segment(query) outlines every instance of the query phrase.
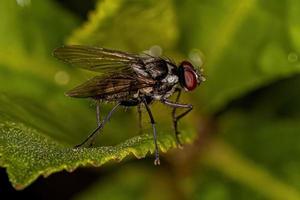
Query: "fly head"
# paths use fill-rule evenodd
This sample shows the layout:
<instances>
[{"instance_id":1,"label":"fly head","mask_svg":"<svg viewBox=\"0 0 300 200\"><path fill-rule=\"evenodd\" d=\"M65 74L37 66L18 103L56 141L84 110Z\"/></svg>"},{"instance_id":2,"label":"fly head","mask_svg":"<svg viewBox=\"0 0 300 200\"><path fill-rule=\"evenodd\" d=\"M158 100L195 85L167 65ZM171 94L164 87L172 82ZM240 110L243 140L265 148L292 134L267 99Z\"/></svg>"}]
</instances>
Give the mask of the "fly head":
<instances>
[{"instance_id":1,"label":"fly head","mask_svg":"<svg viewBox=\"0 0 300 200\"><path fill-rule=\"evenodd\" d=\"M195 89L197 86L201 84L201 82L205 81L205 78L200 70L195 69L191 63L187 61L183 61L179 66L177 70L179 71L177 71L179 78L179 82L182 88L183 88L187 91L191 91Z\"/></svg>"}]
</instances>

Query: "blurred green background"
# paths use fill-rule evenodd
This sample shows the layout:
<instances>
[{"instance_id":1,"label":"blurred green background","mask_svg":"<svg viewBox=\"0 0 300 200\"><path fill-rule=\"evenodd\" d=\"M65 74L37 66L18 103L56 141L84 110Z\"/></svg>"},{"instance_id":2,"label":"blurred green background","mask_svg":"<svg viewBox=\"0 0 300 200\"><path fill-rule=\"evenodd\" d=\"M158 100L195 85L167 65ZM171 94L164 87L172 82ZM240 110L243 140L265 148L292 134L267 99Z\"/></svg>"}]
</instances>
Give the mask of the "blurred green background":
<instances>
[{"instance_id":1,"label":"blurred green background","mask_svg":"<svg viewBox=\"0 0 300 200\"><path fill-rule=\"evenodd\" d=\"M52 55L53 49L64 44L78 44L93 45L133 52L141 52L152 48L162 50L163 55L173 58L177 63L184 59L190 59L194 64L203 66L207 80L194 92L184 94L183 102L191 102L196 109L179 125L183 132L193 132L197 137L182 150L173 149L162 155L162 166L154 167L151 155L142 160L130 157L119 163L111 162L101 167L80 168L71 173L63 171L45 178L41 177L21 191L16 191L10 184L5 169L8 165L5 159L6 140L0 138L0 195L37 199L199 199L203 200L252 199L300 199L300 64L299 60L300 46L300 0L271 1L240 0L165 0L159 1L117 0L65 1L45 0L1 0L0 5L0 123L0 134L4 135L10 131L3 128L6 121L21 123L65 145L74 145L83 139L95 126L95 109L92 101L73 99L64 96L65 91L88 79L92 74L60 63ZM138 134L135 108L125 112L121 111L114 116L102 135L97 138L97 145L115 145ZM153 112L157 119L159 131L172 135L170 110L155 103ZM144 120L145 133L152 133L146 116ZM22 160L12 154L13 162L22 165ZM112 106L104 105L104 113ZM29 142L22 145L34 145Z\"/></svg>"}]
</instances>

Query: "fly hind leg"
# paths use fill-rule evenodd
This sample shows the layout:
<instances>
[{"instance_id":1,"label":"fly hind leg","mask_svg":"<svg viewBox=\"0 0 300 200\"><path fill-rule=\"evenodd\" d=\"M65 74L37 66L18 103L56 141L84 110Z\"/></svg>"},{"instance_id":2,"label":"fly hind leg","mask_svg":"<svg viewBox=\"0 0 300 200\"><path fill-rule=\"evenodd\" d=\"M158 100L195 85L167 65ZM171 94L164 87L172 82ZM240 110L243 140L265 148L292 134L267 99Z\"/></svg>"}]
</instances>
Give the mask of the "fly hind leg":
<instances>
[{"instance_id":1,"label":"fly hind leg","mask_svg":"<svg viewBox=\"0 0 300 200\"><path fill-rule=\"evenodd\" d=\"M101 124L100 108L100 100L96 100L96 114L97 126L100 126ZM95 138L97 137L93 137L91 140L90 144L89 145L91 148L95 143ZM98 133L98 135L100 131L99 129Z\"/></svg>"},{"instance_id":2,"label":"fly hind leg","mask_svg":"<svg viewBox=\"0 0 300 200\"><path fill-rule=\"evenodd\" d=\"M139 132L140 136L143 132L142 123L142 117L141 104L138 104L137 107L138 114L138 118Z\"/></svg>"},{"instance_id":3,"label":"fly hind leg","mask_svg":"<svg viewBox=\"0 0 300 200\"><path fill-rule=\"evenodd\" d=\"M118 102L107 115L92 133L81 143L75 146L74 148L78 148L81 147L87 143L88 141L93 140L104 126L110 119L112 115L115 111L117 107L119 107L121 103L119 102Z\"/></svg>"}]
</instances>

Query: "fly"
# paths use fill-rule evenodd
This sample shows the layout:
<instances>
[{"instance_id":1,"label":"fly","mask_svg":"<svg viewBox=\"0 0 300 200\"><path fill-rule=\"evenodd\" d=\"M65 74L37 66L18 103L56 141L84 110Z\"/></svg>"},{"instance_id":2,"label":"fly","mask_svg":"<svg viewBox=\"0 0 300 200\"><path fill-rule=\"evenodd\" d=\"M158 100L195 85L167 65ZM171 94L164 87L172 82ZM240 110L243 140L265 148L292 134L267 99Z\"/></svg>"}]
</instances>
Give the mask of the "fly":
<instances>
[{"instance_id":1,"label":"fly","mask_svg":"<svg viewBox=\"0 0 300 200\"><path fill-rule=\"evenodd\" d=\"M119 106L123 106L128 107L137 106L139 115L139 123L141 123L141 105L145 107L150 119L152 125L155 150L155 157L154 164L159 165L160 163L155 122L155 120L149 105L154 101L158 101L172 108L172 113L173 123L177 145L182 146L179 138L178 121L192 110L193 106L190 104L185 104L179 103L180 94L182 90L191 91L195 89L201 82L206 81L201 71L196 70L190 62L186 61L181 62L178 66L170 60L165 58L144 54L142 55L129 53L97 47L74 45L60 47L54 50L54 56L63 61L72 65L92 71L98 72L98 75L71 90L66 93L67 96L79 98L91 98L96 100L97 127L84 141L75 147L81 147L89 142L92 144L95 137L108 121ZM99 107L100 102L112 102L116 104L109 113L101 121ZM175 93L177 93L176 101L172 101L168 98ZM182 113L178 114L176 112L178 108L186 109Z\"/></svg>"}]
</instances>

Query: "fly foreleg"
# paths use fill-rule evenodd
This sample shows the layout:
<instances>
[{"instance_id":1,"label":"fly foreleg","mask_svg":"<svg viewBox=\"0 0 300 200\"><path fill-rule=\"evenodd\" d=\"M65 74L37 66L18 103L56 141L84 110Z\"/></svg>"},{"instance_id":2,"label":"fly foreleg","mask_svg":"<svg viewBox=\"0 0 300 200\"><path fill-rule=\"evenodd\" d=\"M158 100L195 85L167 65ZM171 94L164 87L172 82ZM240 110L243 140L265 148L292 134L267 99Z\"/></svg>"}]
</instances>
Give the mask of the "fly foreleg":
<instances>
[{"instance_id":1,"label":"fly foreleg","mask_svg":"<svg viewBox=\"0 0 300 200\"><path fill-rule=\"evenodd\" d=\"M182 147L182 143L180 141L179 136L180 132L178 130L178 121L190 112L193 108L194 107L190 104L184 104L178 103L180 97L181 91L182 90L178 90L178 94L175 102L173 102L167 99L162 99L161 101L162 103L167 105L173 108L172 113L173 125L175 133L176 141L179 147ZM185 110L185 111L178 115L176 115L176 109L178 108L184 108L188 110Z\"/></svg>"}]
</instances>

